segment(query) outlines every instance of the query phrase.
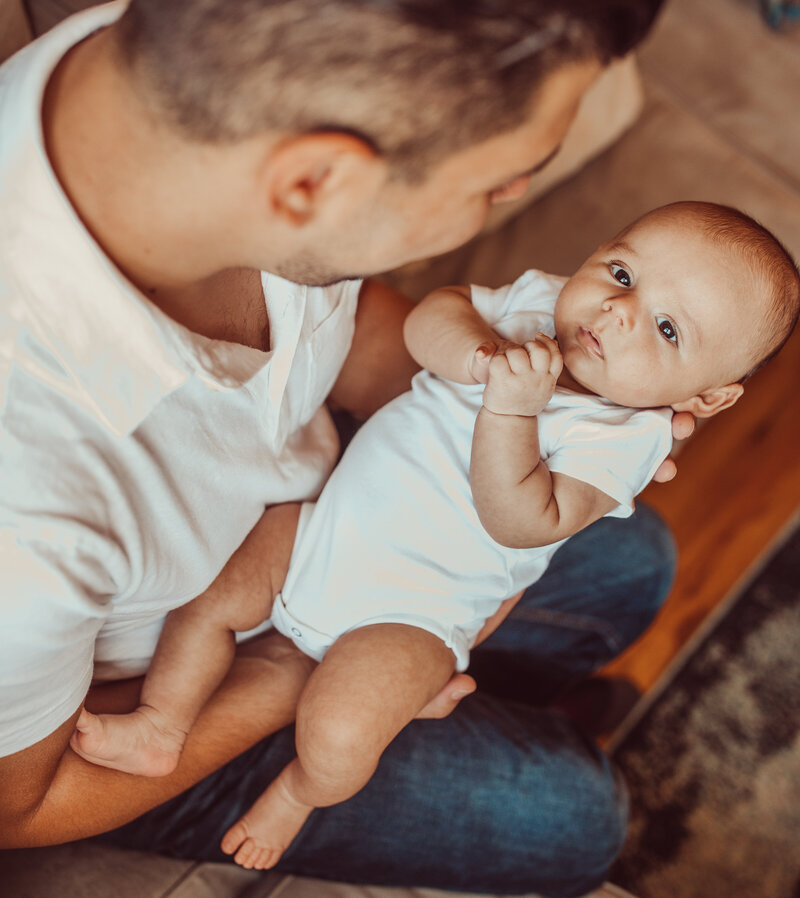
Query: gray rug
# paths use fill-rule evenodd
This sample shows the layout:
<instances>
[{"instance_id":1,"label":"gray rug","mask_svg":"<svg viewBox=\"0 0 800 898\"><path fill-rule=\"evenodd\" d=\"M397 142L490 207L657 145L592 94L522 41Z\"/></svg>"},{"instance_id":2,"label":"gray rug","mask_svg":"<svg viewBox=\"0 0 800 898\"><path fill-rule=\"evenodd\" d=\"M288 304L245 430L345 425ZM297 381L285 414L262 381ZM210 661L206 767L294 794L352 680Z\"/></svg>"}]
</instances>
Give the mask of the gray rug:
<instances>
[{"instance_id":1,"label":"gray rug","mask_svg":"<svg viewBox=\"0 0 800 898\"><path fill-rule=\"evenodd\" d=\"M632 818L628 842L609 879L643 898L800 898L800 530L796 530L700 643L655 702L617 747L614 754L629 784L632 802Z\"/></svg>"}]
</instances>

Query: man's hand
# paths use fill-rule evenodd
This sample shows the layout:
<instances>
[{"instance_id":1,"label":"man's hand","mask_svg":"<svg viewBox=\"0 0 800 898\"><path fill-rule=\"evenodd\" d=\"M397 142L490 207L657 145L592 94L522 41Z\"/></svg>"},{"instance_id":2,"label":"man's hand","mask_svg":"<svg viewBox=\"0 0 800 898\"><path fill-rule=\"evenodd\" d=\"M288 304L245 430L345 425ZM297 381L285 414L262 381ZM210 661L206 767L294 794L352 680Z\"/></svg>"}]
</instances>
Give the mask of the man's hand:
<instances>
[{"instance_id":1,"label":"man's hand","mask_svg":"<svg viewBox=\"0 0 800 898\"><path fill-rule=\"evenodd\" d=\"M687 412L678 412L673 415L672 422L672 430L673 438L677 440L682 440L688 438L694 431L696 422L694 416ZM654 474L653 480L657 482L664 483L668 482L676 476L677 472L677 466L672 457L668 457L662 463Z\"/></svg>"},{"instance_id":2,"label":"man's hand","mask_svg":"<svg viewBox=\"0 0 800 898\"><path fill-rule=\"evenodd\" d=\"M469 674L457 673L448 682L445 686L417 715L417 719L436 718L440 719L449 716L462 699L474 692L477 687L476 681ZM486 621L476 637L474 645L478 645L491 635L508 615L521 598L525 591L522 591L502 602L497 611Z\"/></svg>"},{"instance_id":3,"label":"man's hand","mask_svg":"<svg viewBox=\"0 0 800 898\"><path fill-rule=\"evenodd\" d=\"M540 333L534 341L528 341L522 346L510 346L501 354L495 353L490 360L488 381L483 397L483 406L494 414L534 417L547 405L551 398L563 366L562 356L555 340Z\"/></svg>"}]
</instances>

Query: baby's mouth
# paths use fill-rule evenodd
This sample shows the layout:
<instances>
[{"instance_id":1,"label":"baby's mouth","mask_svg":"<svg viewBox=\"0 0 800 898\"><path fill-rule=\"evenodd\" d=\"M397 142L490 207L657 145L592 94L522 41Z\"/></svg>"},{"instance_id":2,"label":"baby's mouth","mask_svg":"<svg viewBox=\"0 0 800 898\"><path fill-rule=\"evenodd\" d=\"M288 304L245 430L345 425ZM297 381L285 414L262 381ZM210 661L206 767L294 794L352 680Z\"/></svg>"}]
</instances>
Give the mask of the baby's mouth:
<instances>
[{"instance_id":1,"label":"baby's mouth","mask_svg":"<svg viewBox=\"0 0 800 898\"><path fill-rule=\"evenodd\" d=\"M579 342L593 354L599 358L604 360L604 355L602 350L602 346L599 340L591 330L584 327L580 327L578 336Z\"/></svg>"}]
</instances>

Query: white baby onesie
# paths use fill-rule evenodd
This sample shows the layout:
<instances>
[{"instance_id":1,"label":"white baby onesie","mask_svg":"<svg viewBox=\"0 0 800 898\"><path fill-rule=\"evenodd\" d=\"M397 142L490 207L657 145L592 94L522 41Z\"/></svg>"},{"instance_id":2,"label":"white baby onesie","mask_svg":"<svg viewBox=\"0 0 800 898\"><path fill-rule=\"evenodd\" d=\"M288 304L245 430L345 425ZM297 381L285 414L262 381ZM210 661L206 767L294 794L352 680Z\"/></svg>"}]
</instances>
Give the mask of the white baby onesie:
<instances>
[{"instance_id":1,"label":"white baby onesie","mask_svg":"<svg viewBox=\"0 0 800 898\"><path fill-rule=\"evenodd\" d=\"M320 659L337 637L360 626L392 622L418 626L440 637L455 653L457 670L466 669L471 646L486 619L507 599L539 579L562 541L532 549L511 549L498 544L485 531L474 508L468 476L474 423L481 405L483 385L459 385L422 370L414 379L411 389L378 412L358 432L316 503L304 504L285 588L274 604L272 622L310 656ZM634 496L643 489L671 448L671 410L623 408L605 399L559 388L538 419L541 456L550 469L594 485L619 503L610 516L630 516ZM564 279L530 270L510 285L495 291L472 287L473 304L485 320L504 338L524 342L540 331L554 336L553 308Z\"/></svg>"}]
</instances>

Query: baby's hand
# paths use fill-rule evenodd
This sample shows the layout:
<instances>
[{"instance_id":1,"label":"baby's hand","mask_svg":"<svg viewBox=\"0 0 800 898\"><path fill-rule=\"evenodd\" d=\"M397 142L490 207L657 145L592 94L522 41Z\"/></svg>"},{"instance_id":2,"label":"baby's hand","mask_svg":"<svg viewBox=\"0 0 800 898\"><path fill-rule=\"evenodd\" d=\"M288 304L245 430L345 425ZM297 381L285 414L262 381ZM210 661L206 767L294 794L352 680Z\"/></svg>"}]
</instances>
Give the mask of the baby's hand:
<instances>
[{"instance_id":1,"label":"baby's hand","mask_svg":"<svg viewBox=\"0 0 800 898\"><path fill-rule=\"evenodd\" d=\"M562 356L555 340L540 333L535 340L526 342L523 346L509 347L501 354L496 353L490 360L488 381L483 396L483 405L492 413L505 415L536 416L546 406L552 396L563 365Z\"/></svg>"},{"instance_id":2,"label":"baby's hand","mask_svg":"<svg viewBox=\"0 0 800 898\"><path fill-rule=\"evenodd\" d=\"M509 349L520 348L520 344L498 338L494 341L481 344L475 351L470 360L469 370L476 383L488 384L490 365L493 357L505 354Z\"/></svg>"}]
</instances>

